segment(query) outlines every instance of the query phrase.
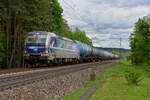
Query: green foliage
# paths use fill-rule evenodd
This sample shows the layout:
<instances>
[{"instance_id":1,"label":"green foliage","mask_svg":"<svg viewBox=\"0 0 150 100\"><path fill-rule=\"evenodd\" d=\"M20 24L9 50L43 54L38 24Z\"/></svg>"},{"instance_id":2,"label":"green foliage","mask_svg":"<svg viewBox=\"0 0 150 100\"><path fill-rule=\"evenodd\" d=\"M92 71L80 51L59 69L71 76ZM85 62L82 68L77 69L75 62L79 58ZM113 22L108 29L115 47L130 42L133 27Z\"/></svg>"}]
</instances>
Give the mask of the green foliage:
<instances>
[{"instance_id":1,"label":"green foliage","mask_svg":"<svg viewBox=\"0 0 150 100\"><path fill-rule=\"evenodd\" d=\"M119 56L119 57L123 57L123 55L119 52L117 52L113 51L112 53Z\"/></svg>"},{"instance_id":2,"label":"green foliage","mask_svg":"<svg viewBox=\"0 0 150 100\"><path fill-rule=\"evenodd\" d=\"M129 61L131 61L132 55L131 53L130 53L126 55L126 59Z\"/></svg>"},{"instance_id":3,"label":"green foliage","mask_svg":"<svg viewBox=\"0 0 150 100\"><path fill-rule=\"evenodd\" d=\"M150 17L148 16L144 17L143 19L139 19L135 26L134 35L135 33L135 35L133 39L131 39L131 44L130 42L131 46L132 58L132 62L135 64L139 64L143 63L147 62L146 63L150 64L150 59L149 61L150 57L150 25L149 20L150 22Z\"/></svg>"},{"instance_id":4,"label":"green foliage","mask_svg":"<svg viewBox=\"0 0 150 100\"><path fill-rule=\"evenodd\" d=\"M150 78L150 66L146 66L144 69L144 70L149 78Z\"/></svg>"},{"instance_id":5,"label":"green foliage","mask_svg":"<svg viewBox=\"0 0 150 100\"><path fill-rule=\"evenodd\" d=\"M12 67L18 67L23 66L23 59L24 41L27 33L31 31L48 31L56 33L58 35L64 36L73 39L92 45L92 41L87 37L86 38L85 32L81 31L78 29L75 33L75 34L71 31L68 25L66 20L62 17L63 10L58 1L58 0L10 0L1 0L0 3L0 35L1 33L8 34L5 36L0 36L1 41L0 45L1 52L0 50L1 55L0 60L0 67L3 63L3 66L12 65L14 66Z\"/></svg>"},{"instance_id":6,"label":"green foliage","mask_svg":"<svg viewBox=\"0 0 150 100\"><path fill-rule=\"evenodd\" d=\"M53 17L54 20L53 21L54 25L53 26L52 31L61 32L60 30L61 30L63 22L64 22L64 20L62 16L63 10L57 0L52 0L53 4L53 7L52 14L54 18Z\"/></svg>"},{"instance_id":7,"label":"green foliage","mask_svg":"<svg viewBox=\"0 0 150 100\"><path fill-rule=\"evenodd\" d=\"M142 71L137 70L134 68L127 68L129 69L125 71L126 73L125 74L125 78L129 84L139 85L137 84L144 79Z\"/></svg>"},{"instance_id":8,"label":"green foliage","mask_svg":"<svg viewBox=\"0 0 150 100\"><path fill-rule=\"evenodd\" d=\"M72 39L77 40L92 46L92 40L86 36L85 32L80 30L77 28L76 29L74 33L73 31L73 34Z\"/></svg>"}]
</instances>

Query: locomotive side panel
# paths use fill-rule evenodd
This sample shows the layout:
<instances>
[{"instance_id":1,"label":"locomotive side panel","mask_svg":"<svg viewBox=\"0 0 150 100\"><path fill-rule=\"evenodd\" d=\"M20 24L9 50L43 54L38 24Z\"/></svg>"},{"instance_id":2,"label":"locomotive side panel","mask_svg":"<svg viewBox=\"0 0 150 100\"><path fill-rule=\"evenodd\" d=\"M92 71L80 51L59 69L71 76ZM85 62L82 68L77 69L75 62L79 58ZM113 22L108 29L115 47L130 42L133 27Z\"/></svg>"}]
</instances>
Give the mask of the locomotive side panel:
<instances>
[{"instance_id":1,"label":"locomotive side panel","mask_svg":"<svg viewBox=\"0 0 150 100\"><path fill-rule=\"evenodd\" d=\"M50 40L54 42L51 42L51 45L50 50L52 54L53 52L54 57L57 58L79 58L78 50L77 46L73 41L68 39L69 40L58 37L51 37L54 38Z\"/></svg>"}]
</instances>

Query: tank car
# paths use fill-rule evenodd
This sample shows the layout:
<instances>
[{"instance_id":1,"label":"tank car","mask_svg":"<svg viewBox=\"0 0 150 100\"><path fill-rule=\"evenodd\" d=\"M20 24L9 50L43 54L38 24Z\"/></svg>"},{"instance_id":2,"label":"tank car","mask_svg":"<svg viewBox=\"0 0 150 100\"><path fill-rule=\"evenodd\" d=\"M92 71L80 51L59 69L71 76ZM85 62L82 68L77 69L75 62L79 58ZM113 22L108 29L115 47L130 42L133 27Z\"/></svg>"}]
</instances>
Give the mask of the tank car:
<instances>
[{"instance_id":1,"label":"tank car","mask_svg":"<svg viewBox=\"0 0 150 100\"><path fill-rule=\"evenodd\" d=\"M102 59L106 59L104 60L109 59L111 59L112 58L111 53L108 52L104 50L102 50Z\"/></svg>"},{"instance_id":2,"label":"tank car","mask_svg":"<svg viewBox=\"0 0 150 100\"><path fill-rule=\"evenodd\" d=\"M99 60L100 58L100 60L113 59L114 55L113 54L102 49L100 49L96 47L92 47L92 57L93 55L94 59Z\"/></svg>"},{"instance_id":3,"label":"tank car","mask_svg":"<svg viewBox=\"0 0 150 100\"><path fill-rule=\"evenodd\" d=\"M76 40L75 41L77 45L78 45L80 58L80 62L87 61L92 61L92 47L91 46Z\"/></svg>"},{"instance_id":4,"label":"tank car","mask_svg":"<svg viewBox=\"0 0 150 100\"><path fill-rule=\"evenodd\" d=\"M76 44L77 43L80 53L79 51L80 56L84 57L88 57L91 56L92 52L92 50L91 46L88 45L79 41L75 40Z\"/></svg>"}]
</instances>

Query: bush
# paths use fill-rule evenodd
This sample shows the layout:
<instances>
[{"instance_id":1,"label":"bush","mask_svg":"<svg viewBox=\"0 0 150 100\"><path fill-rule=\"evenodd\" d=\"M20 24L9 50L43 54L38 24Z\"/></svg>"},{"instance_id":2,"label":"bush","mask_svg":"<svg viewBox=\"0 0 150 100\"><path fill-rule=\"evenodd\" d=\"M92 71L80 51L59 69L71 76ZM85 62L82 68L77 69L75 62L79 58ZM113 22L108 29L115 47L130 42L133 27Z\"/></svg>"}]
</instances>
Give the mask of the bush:
<instances>
[{"instance_id":1,"label":"bush","mask_svg":"<svg viewBox=\"0 0 150 100\"><path fill-rule=\"evenodd\" d=\"M145 73L146 72L148 77L150 77L150 67L148 65L145 69Z\"/></svg>"},{"instance_id":2,"label":"bush","mask_svg":"<svg viewBox=\"0 0 150 100\"><path fill-rule=\"evenodd\" d=\"M131 61L132 55L130 52L126 57L127 61Z\"/></svg>"},{"instance_id":3,"label":"bush","mask_svg":"<svg viewBox=\"0 0 150 100\"><path fill-rule=\"evenodd\" d=\"M142 72L134 68L128 68L128 70L126 70L125 74L125 78L129 84L139 85L137 84L144 79L143 74Z\"/></svg>"}]
</instances>

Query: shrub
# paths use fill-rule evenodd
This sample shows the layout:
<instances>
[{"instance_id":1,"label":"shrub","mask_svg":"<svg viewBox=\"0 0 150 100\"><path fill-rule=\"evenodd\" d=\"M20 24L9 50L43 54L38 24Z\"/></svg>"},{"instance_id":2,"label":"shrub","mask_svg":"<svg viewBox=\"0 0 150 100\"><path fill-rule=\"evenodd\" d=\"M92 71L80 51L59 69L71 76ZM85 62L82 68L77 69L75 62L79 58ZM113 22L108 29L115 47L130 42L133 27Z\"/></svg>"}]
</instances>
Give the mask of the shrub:
<instances>
[{"instance_id":1,"label":"shrub","mask_svg":"<svg viewBox=\"0 0 150 100\"><path fill-rule=\"evenodd\" d=\"M143 74L142 72L134 68L128 68L128 70L126 70L125 74L125 78L129 84L139 85L137 84L144 79Z\"/></svg>"},{"instance_id":2,"label":"shrub","mask_svg":"<svg viewBox=\"0 0 150 100\"><path fill-rule=\"evenodd\" d=\"M145 73L146 72L148 77L150 77L150 67L148 65L145 69Z\"/></svg>"},{"instance_id":3,"label":"shrub","mask_svg":"<svg viewBox=\"0 0 150 100\"><path fill-rule=\"evenodd\" d=\"M132 57L132 54L130 52L126 57L127 61L130 61Z\"/></svg>"}]
</instances>

